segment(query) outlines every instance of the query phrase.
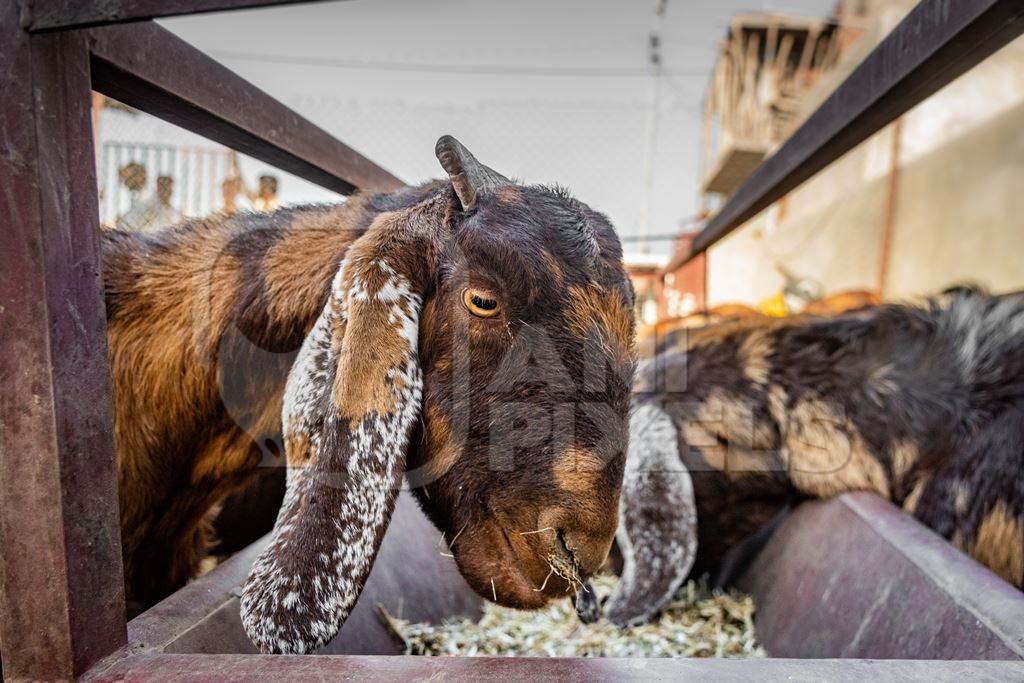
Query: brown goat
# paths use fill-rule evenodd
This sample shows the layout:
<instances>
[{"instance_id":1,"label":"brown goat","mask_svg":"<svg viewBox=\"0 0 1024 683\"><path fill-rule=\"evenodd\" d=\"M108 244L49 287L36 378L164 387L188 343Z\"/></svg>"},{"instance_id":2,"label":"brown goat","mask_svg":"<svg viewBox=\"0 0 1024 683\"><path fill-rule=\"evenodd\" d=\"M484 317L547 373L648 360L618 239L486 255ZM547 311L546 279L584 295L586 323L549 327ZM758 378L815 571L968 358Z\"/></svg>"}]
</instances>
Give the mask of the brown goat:
<instances>
[{"instance_id":1,"label":"brown goat","mask_svg":"<svg viewBox=\"0 0 1024 683\"><path fill-rule=\"evenodd\" d=\"M794 498L833 496L846 491L870 490L890 500L1017 587L1024 587L1024 296L993 297L967 288L921 306L889 305L829 319L798 318L731 323L693 331L682 347L647 362L638 372L618 539L624 555L623 580L607 605L610 618L622 624L652 617L689 573L719 572L728 553L767 526Z\"/></svg>"},{"instance_id":2,"label":"brown goat","mask_svg":"<svg viewBox=\"0 0 1024 683\"><path fill-rule=\"evenodd\" d=\"M666 351L684 342L689 330L727 322L735 322L741 320L765 320L768 316L749 306L739 303L725 303L684 316L659 322L654 329L652 337L640 338L639 347L652 355ZM881 303L880 297L872 292L861 290L850 290L836 293L810 303L798 314L816 316L831 316L875 307Z\"/></svg>"},{"instance_id":3,"label":"brown goat","mask_svg":"<svg viewBox=\"0 0 1024 683\"><path fill-rule=\"evenodd\" d=\"M127 593L137 609L153 603L189 580L208 547L207 524L223 496L244 484L260 465L289 465L289 489L270 548L256 565L242 608L249 633L264 651L307 652L335 634L360 590L383 534L403 472L425 510L446 537L465 579L483 596L517 607L537 607L571 587L551 572L551 560L572 566L582 579L601 566L613 539L624 456L632 360L632 289L621 263L621 247L608 220L558 189L514 184L478 162L452 138L442 138L436 151L451 178L386 194L353 197L340 206L318 206L192 221L152 236L112 232L104 236L104 260Z\"/></svg>"},{"instance_id":4,"label":"brown goat","mask_svg":"<svg viewBox=\"0 0 1024 683\"><path fill-rule=\"evenodd\" d=\"M821 316L837 315L849 312L876 307L881 304L881 298L874 292L863 290L851 290L836 293L810 303L803 309L802 314Z\"/></svg>"}]
</instances>

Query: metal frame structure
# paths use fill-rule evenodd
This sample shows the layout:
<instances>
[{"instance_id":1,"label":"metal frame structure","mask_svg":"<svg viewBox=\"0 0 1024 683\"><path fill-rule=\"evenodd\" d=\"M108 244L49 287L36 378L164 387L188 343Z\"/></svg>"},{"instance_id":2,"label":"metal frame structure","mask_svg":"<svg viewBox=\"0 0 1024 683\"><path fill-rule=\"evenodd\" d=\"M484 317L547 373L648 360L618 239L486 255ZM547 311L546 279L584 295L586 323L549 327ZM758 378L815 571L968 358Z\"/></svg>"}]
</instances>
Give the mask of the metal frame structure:
<instances>
[{"instance_id":1,"label":"metal frame structure","mask_svg":"<svg viewBox=\"0 0 1024 683\"><path fill-rule=\"evenodd\" d=\"M0 192L0 221L5 237L0 253L0 562L0 645L4 676L9 679L123 678L130 673L162 678L187 673L201 677L337 675L491 677L643 677L700 674L739 680L770 675L936 676L949 680L967 673L1022 674L1009 663L935 665L928 662L724 662L612 660L522 660L353 657L260 657L253 655L167 654L137 632L130 643L125 621L110 385L101 272L94 149L90 121L90 93L93 89L341 193L398 187L402 182L199 51L148 20L170 15L294 3L287 0L6 0L0 4ZM1024 31L1024 3L1019 0L925 0L781 149L760 168L695 241L694 253L702 250L875 131ZM163 626L184 633L204 614L167 614Z\"/></svg>"},{"instance_id":2,"label":"metal frame structure","mask_svg":"<svg viewBox=\"0 0 1024 683\"><path fill-rule=\"evenodd\" d=\"M953 2L922 0L780 148L759 166L694 239L688 255L669 266L675 267L704 251L891 122L1013 40L1024 32L1024 4L1018 0L957 0Z\"/></svg>"},{"instance_id":3,"label":"metal frame structure","mask_svg":"<svg viewBox=\"0 0 1024 683\"><path fill-rule=\"evenodd\" d=\"M95 165L89 105L93 89L345 195L359 188L387 189L401 185L401 181L196 49L151 22L122 26L100 26L184 13L291 3L265 0L7 0L0 4L0 151L0 219L6 243L0 251L0 382L4 387L0 409L0 637L5 678L58 679L78 677L104 657L127 647L109 373L101 274Z\"/></svg>"}]
</instances>

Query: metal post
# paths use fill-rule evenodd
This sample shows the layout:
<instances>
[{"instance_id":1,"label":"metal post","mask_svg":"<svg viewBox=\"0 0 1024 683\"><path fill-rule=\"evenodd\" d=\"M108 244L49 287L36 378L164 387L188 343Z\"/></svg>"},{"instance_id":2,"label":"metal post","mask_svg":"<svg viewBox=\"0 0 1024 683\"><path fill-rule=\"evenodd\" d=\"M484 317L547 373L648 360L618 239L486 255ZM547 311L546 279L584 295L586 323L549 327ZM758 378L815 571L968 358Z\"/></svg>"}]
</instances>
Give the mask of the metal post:
<instances>
[{"instance_id":1,"label":"metal post","mask_svg":"<svg viewBox=\"0 0 1024 683\"><path fill-rule=\"evenodd\" d=\"M892 126L891 136L889 174L888 172L882 237L880 247L878 286L877 292L880 297L885 297L887 289L890 264L892 239L895 226L898 201L902 128L902 118L898 118Z\"/></svg>"},{"instance_id":2,"label":"metal post","mask_svg":"<svg viewBox=\"0 0 1024 683\"><path fill-rule=\"evenodd\" d=\"M96 177L90 115L89 51L83 35L71 33L31 35L22 29L28 21L18 2L0 3L0 212L0 388L0 615L0 640L5 678L50 680L74 677L126 642L110 384L101 275Z\"/></svg>"}]
</instances>

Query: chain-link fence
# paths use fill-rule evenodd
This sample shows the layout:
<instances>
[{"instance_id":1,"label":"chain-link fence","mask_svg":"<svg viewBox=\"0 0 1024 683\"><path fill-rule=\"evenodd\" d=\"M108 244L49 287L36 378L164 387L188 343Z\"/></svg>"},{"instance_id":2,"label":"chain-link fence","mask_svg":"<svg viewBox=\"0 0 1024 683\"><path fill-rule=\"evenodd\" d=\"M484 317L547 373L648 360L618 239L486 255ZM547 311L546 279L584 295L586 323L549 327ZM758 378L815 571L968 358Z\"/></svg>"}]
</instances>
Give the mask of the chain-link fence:
<instances>
[{"instance_id":1,"label":"chain-link fence","mask_svg":"<svg viewBox=\"0 0 1024 683\"><path fill-rule=\"evenodd\" d=\"M441 134L454 133L488 164L525 182L566 184L578 198L608 215L623 236L674 233L692 210L696 160L688 152L698 136L697 111L684 97L675 95L682 85L668 78L656 117L652 117L651 101L640 96L632 99L497 98L460 104L444 104L401 97L379 102L335 93L314 92L283 94L282 101L380 165L412 183L440 176L441 170L433 154L433 143ZM224 182L235 177L242 182L237 194L240 208L249 208L258 190L260 175L273 175L278 183L278 200L285 204L313 201L338 201L337 195L229 150L151 117L106 100L97 115L97 143L102 222L113 226L137 202L156 196L158 178L168 176L173 184L172 207L183 216L199 216L224 208ZM145 167L145 186L136 192L125 186L124 167L131 162ZM650 243L652 249L669 249L671 243ZM655 126L655 143L650 145L651 127ZM637 242L627 242L628 249L637 249Z\"/></svg>"}]
</instances>

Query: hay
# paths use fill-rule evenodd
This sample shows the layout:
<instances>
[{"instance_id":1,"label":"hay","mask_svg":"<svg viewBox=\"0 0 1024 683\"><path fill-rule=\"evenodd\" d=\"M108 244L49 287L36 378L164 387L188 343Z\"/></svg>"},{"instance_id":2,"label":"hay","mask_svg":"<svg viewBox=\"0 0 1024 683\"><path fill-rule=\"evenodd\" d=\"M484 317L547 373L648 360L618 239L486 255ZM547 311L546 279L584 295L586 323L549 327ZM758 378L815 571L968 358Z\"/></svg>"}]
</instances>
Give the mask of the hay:
<instances>
[{"instance_id":1,"label":"hay","mask_svg":"<svg viewBox=\"0 0 1024 683\"><path fill-rule=\"evenodd\" d=\"M580 622L569 599L553 601L545 610L534 612L519 611L488 604L478 623L465 619L451 620L439 625L412 623L382 613L389 627L404 644L406 654L433 656L531 656L686 657L762 657L766 654L757 643L753 625L754 604L750 597L737 593L712 592L702 585L691 581L682 588L657 621L636 627L621 629L604 619L588 626ZM597 576L591 582L601 598L609 594L616 581L615 577Z\"/></svg>"},{"instance_id":2,"label":"hay","mask_svg":"<svg viewBox=\"0 0 1024 683\"><path fill-rule=\"evenodd\" d=\"M575 592L583 589L583 583L579 575L577 566L575 562L570 562L558 555L552 554L547 557L547 561L552 573L557 575L568 583L570 592ZM543 590L543 586L542 588L537 590Z\"/></svg>"}]
</instances>

